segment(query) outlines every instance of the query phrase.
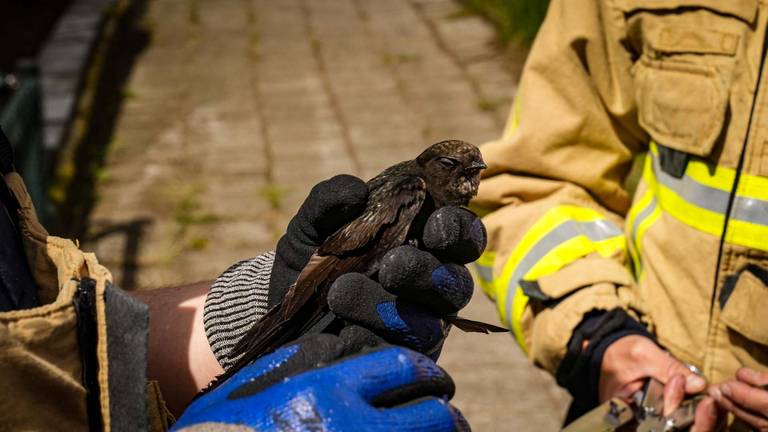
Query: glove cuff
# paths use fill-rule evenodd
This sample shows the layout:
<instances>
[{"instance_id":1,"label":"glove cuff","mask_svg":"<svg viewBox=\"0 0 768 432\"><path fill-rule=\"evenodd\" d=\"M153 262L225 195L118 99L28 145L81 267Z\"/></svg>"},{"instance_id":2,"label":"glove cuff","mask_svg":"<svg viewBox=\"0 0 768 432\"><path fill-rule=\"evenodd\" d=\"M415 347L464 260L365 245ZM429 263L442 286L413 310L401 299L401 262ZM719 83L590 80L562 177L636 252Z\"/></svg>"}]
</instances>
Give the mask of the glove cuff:
<instances>
[{"instance_id":1,"label":"glove cuff","mask_svg":"<svg viewBox=\"0 0 768 432\"><path fill-rule=\"evenodd\" d=\"M205 301L203 319L204 327L209 344L217 360L226 371L239 357L230 358L231 351L240 338L267 312L267 303L271 270L273 265L275 253L271 251L250 259L238 262L230 267L214 281Z\"/></svg>"}]
</instances>

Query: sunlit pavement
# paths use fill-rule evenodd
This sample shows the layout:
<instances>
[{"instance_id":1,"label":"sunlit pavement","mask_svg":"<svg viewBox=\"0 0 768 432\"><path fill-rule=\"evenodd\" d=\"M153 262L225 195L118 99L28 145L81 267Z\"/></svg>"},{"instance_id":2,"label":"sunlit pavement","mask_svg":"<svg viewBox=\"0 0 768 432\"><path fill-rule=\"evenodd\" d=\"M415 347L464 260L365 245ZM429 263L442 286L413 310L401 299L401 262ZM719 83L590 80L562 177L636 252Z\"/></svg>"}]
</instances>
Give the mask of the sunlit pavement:
<instances>
[{"instance_id":1,"label":"sunlit pavement","mask_svg":"<svg viewBox=\"0 0 768 432\"><path fill-rule=\"evenodd\" d=\"M90 236L98 239L87 244L114 272L117 282L132 288L151 288L213 278L234 262L270 249L312 184L339 173L351 173L367 179L393 163L412 158L431 142L455 137L479 144L500 135L514 91L522 54L502 53L492 45L493 31L482 19L464 14L458 5L448 0L362 0L358 1L262 0L152 0L142 24L151 35L151 43L139 57L124 93L123 105L98 190L100 198L92 214ZM477 431L557 431L568 400L548 376L530 366L509 335L469 335L453 330L439 362L454 376L458 390L454 400ZM493 322L497 320L492 303L478 290L465 315Z\"/></svg>"}]
</instances>

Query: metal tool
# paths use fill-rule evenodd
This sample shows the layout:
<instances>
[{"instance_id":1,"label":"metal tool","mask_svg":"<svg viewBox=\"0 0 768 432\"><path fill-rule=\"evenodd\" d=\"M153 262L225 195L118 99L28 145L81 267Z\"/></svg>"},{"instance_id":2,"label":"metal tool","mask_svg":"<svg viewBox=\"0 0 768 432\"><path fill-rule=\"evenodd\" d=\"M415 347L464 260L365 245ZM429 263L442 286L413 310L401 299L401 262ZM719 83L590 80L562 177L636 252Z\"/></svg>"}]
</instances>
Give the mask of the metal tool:
<instances>
[{"instance_id":1,"label":"metal tool","mask_svg":"<svg viewBox=\"0 0 768 432\"><path fill-rule=\"evenodd\" d=\"M651 432L669 432L686 430L693 423L696 406L704 396L700 395L695 396L682 402L678 408L667 416L662 415L663 409L663 396L664 384L652 378L647 381L643 389L635 394L631 404L618 398L614 398L602 404L564 428L562 432L601 432L624 431Z\"/></svg>"}]
</instances>

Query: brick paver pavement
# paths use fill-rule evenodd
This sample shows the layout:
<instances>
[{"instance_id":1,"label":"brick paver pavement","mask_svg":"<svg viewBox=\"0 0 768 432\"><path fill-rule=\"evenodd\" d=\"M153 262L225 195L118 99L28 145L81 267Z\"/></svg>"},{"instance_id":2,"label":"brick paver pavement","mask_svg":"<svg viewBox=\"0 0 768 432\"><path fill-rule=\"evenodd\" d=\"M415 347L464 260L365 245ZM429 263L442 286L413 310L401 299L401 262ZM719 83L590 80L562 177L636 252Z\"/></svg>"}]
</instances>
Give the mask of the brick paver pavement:
<instances>
[{"instance_id":1,"label":"brick paver pavement","mask_svg":"<svg viewBox=\"0 0 768 432\"><path fill-rule=\"evenodd\" d=\"M499 135L514 91L519 64L490 44L494 32L483 20L466 14L451 0L158 0L149 2L144 24L153 37L133 70L98 192L101 197L92 213L88 245L114 271L117 281L127 288L149 288L213 278L232 263L271 248L312 184L338 173L351 173L367 179L394 162L411 158L433 141L456 137L480 144ZM454 376L458 390L454 400L477 431L524 430L558 430L567 399L548 376L530 366L509 335L467 335L454 330L439 362ZM465 315L495 322L493 305L478 292Z\"/></svg>"}]
</instances>

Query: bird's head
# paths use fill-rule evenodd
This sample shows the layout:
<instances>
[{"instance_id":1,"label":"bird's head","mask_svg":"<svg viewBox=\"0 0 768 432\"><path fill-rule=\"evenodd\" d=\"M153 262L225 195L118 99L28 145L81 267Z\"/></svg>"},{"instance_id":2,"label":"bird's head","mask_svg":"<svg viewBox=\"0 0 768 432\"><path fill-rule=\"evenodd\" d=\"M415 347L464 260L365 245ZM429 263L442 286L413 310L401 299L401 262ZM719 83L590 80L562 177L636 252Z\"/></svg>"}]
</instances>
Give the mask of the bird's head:
<instances>
[{"instance_id":1,"label":"bird's head","mask_svg":"<svg viewBox=\"0 0 768 432\"><path fill-rule=\"evenodd\" d=\"M478 190L481 170L487 168L477 147L469 143L458 140L446 140L434 144L428 148L417 157L416 161L423 171L428 191L434 200L437 207L449 205L467 205L472 197L476 195Z\"/></svg>"}]
</instances>

